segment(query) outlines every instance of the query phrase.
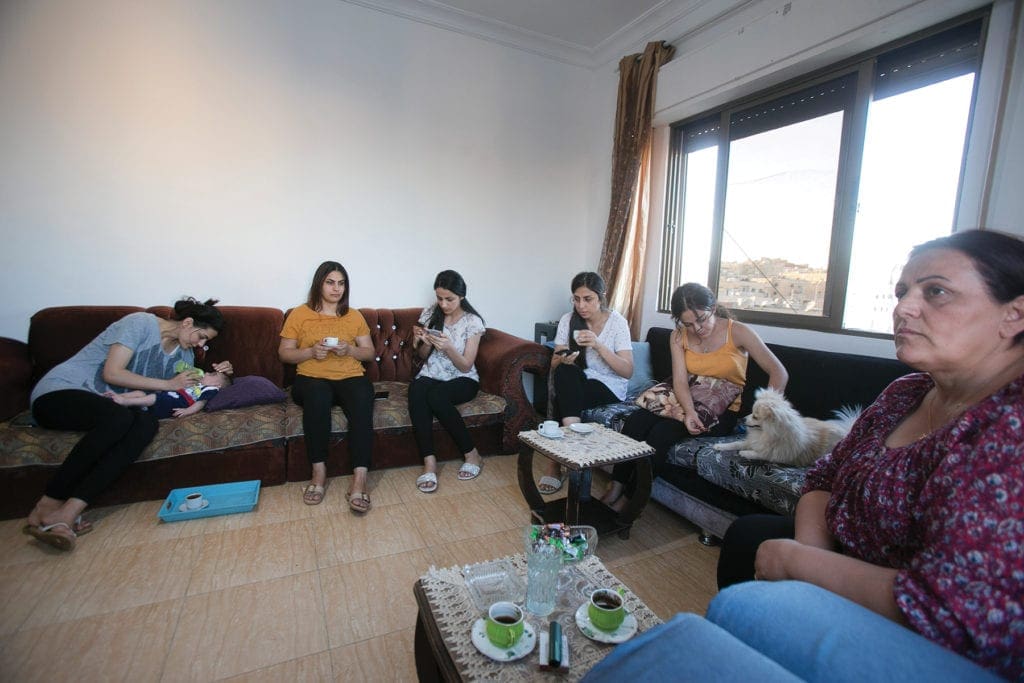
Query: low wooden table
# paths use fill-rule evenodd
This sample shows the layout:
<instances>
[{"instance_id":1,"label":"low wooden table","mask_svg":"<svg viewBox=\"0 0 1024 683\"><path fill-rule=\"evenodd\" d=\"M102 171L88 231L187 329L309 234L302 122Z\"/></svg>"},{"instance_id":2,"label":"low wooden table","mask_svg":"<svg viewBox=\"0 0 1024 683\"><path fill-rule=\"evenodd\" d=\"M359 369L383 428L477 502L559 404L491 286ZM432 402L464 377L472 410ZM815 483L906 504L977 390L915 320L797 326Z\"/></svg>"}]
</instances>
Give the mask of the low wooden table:
<instances>
[{"instance_id":1,"label":"low wooden table","mask_svg":"<svg viewBox=\"0 0 1024 683\"><path fill-rule=\"evenodd\" d=\"M520 432L518 436L521 446L518 462L518 477L520 489L532 512L533 517L540 523L564 522L568 524L590 524L601 533L618 532L621 538L628 538L632 524L644 508L650 497L652 474L650 456L654 454L654 449L644 442L640 442L596 423L585 423L594 428L591 433L581 434L566 427L560 428L565 437L558 439L544 437L534 430ZM638 481L636 492L625 509L618 513L589 495L589 468L636 460ZM533 455L535 451L557 462L567 470L568 488L566 497L545 502L536 485L533 474Z\"/></svg>"},{"instance_id":2,"label":"low wooden table","mask_svg":"<svg viewBox=\"0 0 1024 683\"><path fill-rule=\"evenodd\" d=\"M588 557L572 567L574 585L561 594L553 614L541 618L527 612L527 620L539 632L546 631L551 620L558 620L569 643L570 671L566 674L541 671L538 667L538 646L522 659L510 662L495 662L479 652L472 643L470 633L475 620L484 617L485 609L476 604L466 583L462 567L432 568L415 583L414 590L418 611L415 639L415 657L419 681L466 681L470 680L511 681L533 680L578 681L616 646L594 641L583 635L575 624L574 612L585 600L581 594L589 587L605 587L622 588L626 608L637 620L640 633L663 622L634 593L605 568L597 557ZM526 559L524 554L506 558L526 586Z\"/></svg>"}]
</instances>

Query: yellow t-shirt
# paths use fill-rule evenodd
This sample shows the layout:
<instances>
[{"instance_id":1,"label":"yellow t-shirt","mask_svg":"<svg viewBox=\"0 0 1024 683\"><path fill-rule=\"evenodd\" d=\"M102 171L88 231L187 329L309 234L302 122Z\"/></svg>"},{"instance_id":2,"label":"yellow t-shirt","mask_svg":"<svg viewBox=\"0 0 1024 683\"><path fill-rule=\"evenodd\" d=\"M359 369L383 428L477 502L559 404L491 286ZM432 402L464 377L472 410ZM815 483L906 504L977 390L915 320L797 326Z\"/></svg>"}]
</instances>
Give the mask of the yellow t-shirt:
<instances>
[{"instance_id":1,"label":"yellow t-shirt","mask_svg":"<svg viewBox=\"0 0 1024 683\"><path fill-rule=\"evenodd\" d=\"M354 346L356 337L370 335L370 331L364 318L358 310L352 308L342 317L322 315L304 304L292 310L285 322L280 337L297 340L299 349L309 348L326 337L335 337ZM341 356L330 352L325 360L309 359L297 364L297 373L304 376L335 380L360 376L366 373L362 363L351 356Z\"/></svg>"}]
</instances>

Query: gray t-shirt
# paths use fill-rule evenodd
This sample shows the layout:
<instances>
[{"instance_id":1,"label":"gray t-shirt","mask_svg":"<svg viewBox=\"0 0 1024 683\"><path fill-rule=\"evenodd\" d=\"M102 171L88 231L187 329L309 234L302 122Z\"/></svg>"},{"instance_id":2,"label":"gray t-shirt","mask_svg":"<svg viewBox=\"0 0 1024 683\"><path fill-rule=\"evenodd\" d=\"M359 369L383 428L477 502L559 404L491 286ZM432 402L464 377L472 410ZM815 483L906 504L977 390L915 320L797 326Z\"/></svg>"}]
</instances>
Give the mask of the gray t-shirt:
<instances>
[{"instance_id":1,"label":"gray t-shirt","mask_svg":"<svg viewBox=\"0 0 1024 683\"><path fill-rule=\"evenodd\" d=\"M51 369L36 385L31 394L32 402L44 394L60 390L77 389L101 394L109 390L121 393L128 389L108 385L101 377L110 347L114 344L120 344L132 350L133 354L127 366L128 370L136 374L157 379L169 379L177 374L174 370L175 362L182 360L191 365L194 361L194 352L190 349L175 348L171 353L165 353L161 347L159 319L151 313L137 312L128 315L114 323L77 353L69 359Z\"/></svg>"}]
</instances>

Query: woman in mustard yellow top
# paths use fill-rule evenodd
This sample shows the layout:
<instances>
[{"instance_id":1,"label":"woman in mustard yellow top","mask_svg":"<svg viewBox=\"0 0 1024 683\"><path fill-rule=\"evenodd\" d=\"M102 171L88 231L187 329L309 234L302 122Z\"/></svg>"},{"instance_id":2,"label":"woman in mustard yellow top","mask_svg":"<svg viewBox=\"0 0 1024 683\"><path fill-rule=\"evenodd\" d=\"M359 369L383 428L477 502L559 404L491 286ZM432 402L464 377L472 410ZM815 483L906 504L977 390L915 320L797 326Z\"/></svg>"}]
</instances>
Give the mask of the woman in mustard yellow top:
<instances>
[{"instance_id":1,"label":"woman in mustard yellow top","mask_svg":"<svg viewBox=\"0 0 1024 683\"><path fill-rule=\"evenodd\" d=\"M622 432L635 439L645 441L655 449L653 466L656 473L666 460L670 448L678 441L691 435L725 436L732 433L738 420L740 396L718 417L716 425L705 424L690 392L688 376L693 375L723 379L742 388L745 383L748 355L768 374L769 386L783 392L789 375L780 361L767 347L754 330L742 323L729 318L728 311L721 307L710 289L697 283L688 283L676 289L671 300L671 313L676 326L670 341L673 391L683 415L672 417L662 417L644 409L633 412L626 420ZM624 508L635 483L632 476L636 468L628 463L615 466L611 484L601 500L617 511Z\"/></svg>"},{"instance_id":2,"label":"woman in mustard yellow top","mask_svg":"<svg viewBox=\"0 0 1024 683\"><path fill-rule=\"evenodd\" d=\"M331 425L331 407L339 404L348 419L349 446L354 472L347 499L351 508L357 512L367 512L372 504L366 490L372 451L373 385L366 376L362 362L371 360L374 355L369 328L359 311L349 307L349 279L346 269L338 262L326 261L319 266L313 278L307 303L292 310L284 324L279 347L279 357L283 362L297 364L297 375L292 388L292 397L303 409L303 427L307 452L312 468L311 482L304 491L303 501L313 506L323 501L326 481L326 463Z\"/></svg>"}]
</instances>

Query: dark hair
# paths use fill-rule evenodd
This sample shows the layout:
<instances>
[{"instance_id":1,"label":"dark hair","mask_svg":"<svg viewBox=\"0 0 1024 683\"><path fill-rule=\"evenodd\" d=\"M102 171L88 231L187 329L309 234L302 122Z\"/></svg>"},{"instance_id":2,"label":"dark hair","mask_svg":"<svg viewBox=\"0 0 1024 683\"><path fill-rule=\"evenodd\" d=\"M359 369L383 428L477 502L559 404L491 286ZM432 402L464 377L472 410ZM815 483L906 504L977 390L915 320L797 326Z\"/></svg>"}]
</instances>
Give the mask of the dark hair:
<instances>
[{"instance_id":1,"label":"dark hair","mask_svg":"<svg viewBox=\"0 0 1024 683\"><path fill-rule=\"evenodd\" d=\"M607 291L605 280L597 272L583 271L574 276L570 285L570 292L574 294L577 289L584 287L596 293L599 298L601 309L606 311L607 305L606 295ZM570 319L569 330L569 348L571 353L580 352L576 359L575 364L583 369L587 369L586 350L575 341L574 334L575 330L589 329L586 323L578 313L574 305Z\"/></svg>"},{"instance_id":2,"label":"dark hair","mask_svg":"<svg viewBox=\"0 0 1024 683\"><path fill-rule=\"evenodd\" d=\"M450 291L461 298L460 307L465 311L483 319L466 298L467 286L462 276L454 270L444 270L437 274L433 285L433 289L441 288ZM443 330L444 312L436 304L427 325L429 329Z\"/></svg>"},{"instance_id":3,"label":"dark hair","mask_svg":"<svg viewBox=\"0 0 1024 683\"><path fill-rule=\"evenodd\" d=\"M707 287L698 283L691 282L678 287L674 292L671 298L670 308L672 319L677 325L681 324L681 315L688 310L693 311L700 310L709 311L722 318L730 318L731 314L726 308L718 304L715 294Z\"/></svg>"},{"instance_id":4,"label":"dark hair","mask_svg":"<svg viewBox=\"0 0 1024 683\"><path fill-rule=\"evenodd\" d=\"M931 250L946 249L957 251L968 257L984 283L989 294L997 303L1004 304L1024 295L1024 240L1009 234L988 230L973 229L958 232L914 246L909 255L910 260ZM1014 338L1015 344L1024 341L1024 331Z\"/></svg>"},{"instance_id":5,"label":"dark hair","mask_svg":"<svg viewBox=\"0 0 1024 683\"><path fill-rule=\"evenodd\" d=\"M222 313L214 306L219 301L215 299L209 299L201 303L193 297L186 297L174 303L172 318L178 322L190 317L197 328L212 329L219 333L223 330L225 323Z\"/></svg>"},{"instance_id":6,"label":"dark hair","mask_svg":"<svg viewBox=\"0 0 1024 683\"><path fill-rule=\"evenodd\" d=\"M350 280L347 271L338 261L324 261L317 269L313 277L308 297L307 304L314 311L321 311L323 307L322 288L325 281L330 273L336 271L341 273L345 281L343 294L336 307L336 315L340 317L346 315L349 309Z\"/></svg>"}]
</instances>

